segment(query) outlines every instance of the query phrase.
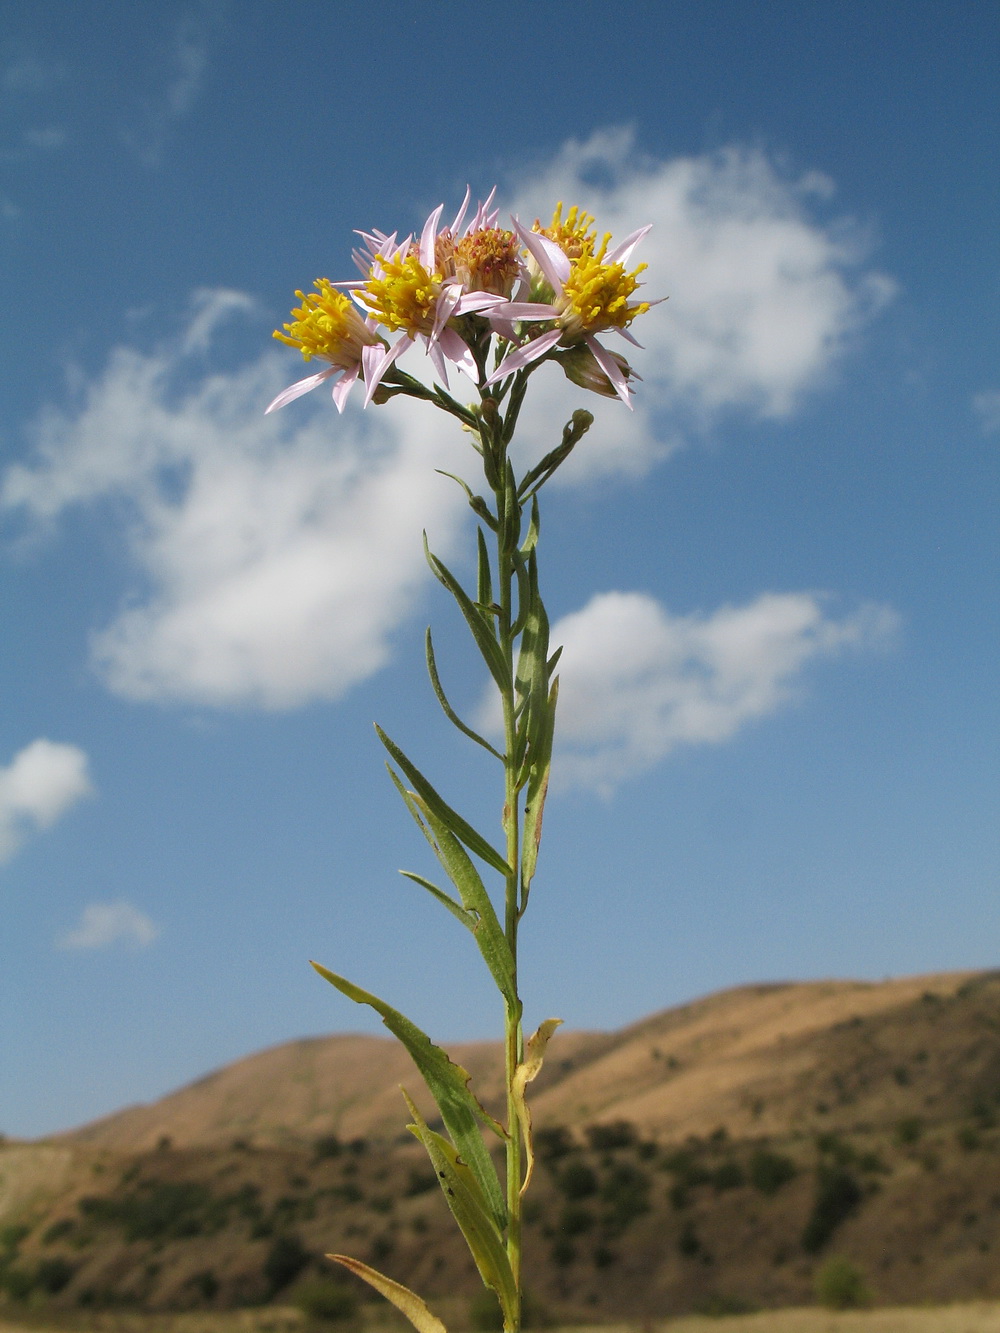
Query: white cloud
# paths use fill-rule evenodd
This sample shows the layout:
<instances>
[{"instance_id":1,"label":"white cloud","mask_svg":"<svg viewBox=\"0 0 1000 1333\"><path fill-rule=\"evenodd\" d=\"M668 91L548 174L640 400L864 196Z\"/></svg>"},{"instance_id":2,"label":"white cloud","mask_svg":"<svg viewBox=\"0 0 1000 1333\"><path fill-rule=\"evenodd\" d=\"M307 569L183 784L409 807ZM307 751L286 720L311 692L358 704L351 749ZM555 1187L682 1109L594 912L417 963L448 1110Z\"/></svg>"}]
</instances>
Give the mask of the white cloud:
<instances>
[{"instance_id":1,"label":"white cloud","mask_svg":"<svg viewBox=\"0 0 1000 1333\"><path fill-rule=\"evenodd\" d=\"M30 832L50 827L75 803L92 792L86 753L75 746L37 739L16 754L9 765L0 769L0 863L10 860Z\"/></svg>"},{"instance_id":2,"label":"white cloud","mask_svg":"<svg viewBox=\"0 0 1000 1333\"><path fill-rule=\"evenodd\" d=\"M236 374L189 377L183 349L202 347L206 318L247 308L239 294L222 293L214 300L202 293L181 348L146 355L120 348L75 414L48 413L38 427L36 464L8 470L1 501L45 522L73 505L109 499L126 502L133 552L147 584L93 642L94 661L112 690L129 698L287 709L316 698L336 699L387 661L392 630L409 614L426 576L421 530L445 553L466 505L456 485L434 473L435 466L461 470L469 449L461 432L447 430L428 406L391 404L375 412L336 415L326 394L316 395L315 410L263 416L262 408L295 371L281 353L268 354Z\"/></svg>"},{"instance_id":3,"label":"white cloud","mask_svg":"<svg viewBox=\"0 0 1000 1333\"><path fill-rule=\"evenodd\" d=\"M974 396L973 401L973 408L979 420L984 434L992 434L1000 432L1000 391L994 390L988 390Z\"/></svg>"},{"instance_id":4,"label":"white cloud","mask_svg":"<svg viewBox=\"0 0 1000 1333\"><path fill-rule=\"evenodd\" d=\"M554 199L580 203L619 239L646 222L654 225L635 257L648 264L645 295L669 298L632 326L647 350L635 353L634 364L643 377L635 421L623 422L621 406L591 397L587 404L600 418L563 478L580 480L602 470L641 470L687 432L710 425L722 413L737 409L767 418L788 418L808 393L823 383L864 324L891 298L895 284L885 275L863 269L865 238L846 219L824 224L814 214L832 193L832 182L815 172L791 179L760 151L732 147L715 154L661 161L639 156L629 130L608 130L566 145L554 160L539 167L517 193L512 208L526 220L550 217ZM546 444L580 399L555 367L547 367L546 401L529 403L524 419L530 433ZM628 345L610 336L608 344L626 353Z\"/></svg>"},{"instance_id":5,"label":"white cloud","mask_svg":"<svg viewBox=\"0 0 1000 1333\"><path fill-rule=\"evenodd\" d=\"M213 0L203 0L200 4L183 12L176 27L168 54L169 74L165 85L158 96L147 98L139 124L132 126L122 134L123 140L147 166L158 166L168 135L175 124L190 112L200 96L208 63L210 35L221 14L220 6Z\"/></svg>"},{"instance_id":6,"label":"white cloud","mask_svg":"<svg viewBox=\"0 0 1000 1333\"><path fill-rule=\"evenodd\" d=\"M77 927L60 938L56 943L61 949L76 950L104 948L119 942L136 947L147 947L161 932L151 919L129 903L120 900L112 903L94 903L85 907Z\"/></svg>"},{"instance_id":7,"label":"white cloud","mask_svg":"<svg viewBox=\"0 0 1000 1333\"><path fill-rule=\"evenodd\" d=\"M560 620L552 629L552 645L563 644L557 754L553 776L559 786L589 788L605 795L624 780L649 770L678 745L725 742L747 723L770 714L794 696L805 664L845 649L884 646L897 627L898 617L887 607L868 605L839 620L825 614L822 598L810 593L766 593L743 607L722 607L709 615L674 616L652 597L637 593L610 592L595 596L583 609Z\"/></svg>"},{"instance_id":8,"label":"white cloud","mask_svg":"<svg viewBox=\"0 0 1000 1333\"><path fill-rule=\"evenodd\" d=\"M341 696L387 661L394 629L411 614L427 575L419 546L422 526L445 556L466 512L461 494L432 469L469 470L464 436L427 405L402 402L338 417L324 393L266 419L260 409L297 372L289 355L272 352L228 375L205 369L221 321L254 312L253 298L233 290L196 292L186 333L151 353L119 346L73 408L45 413L36 425L34 457L5 472L0 507L21 510L37 527L57 521L70 507L100 504L116 523L125 517L139 580L121 610L93 639L93 660L111 690L130 698L278 709ZM578 482L609 471L640 473L684 437L729 410L785 417L822 378L890 288L887 280L860 271L860 248L847 240L850 228L821 225L810 212L830 187L815 175L790 182L761 154L741 150L667 162L639 159L626 132L607 132L568 146L526 183L513 204L528 218L562 198L581 201L619 236L645 220L655 222L643 256L651 264L650 292L671 297L643 320L648 350L635 358L644 379L636 414L569 386L555 367L544 367L532 382L518 448L535 456L558 440L562 422L581 402L596 413L598 422L567 468Z\"/></svg>"}]
</instances>

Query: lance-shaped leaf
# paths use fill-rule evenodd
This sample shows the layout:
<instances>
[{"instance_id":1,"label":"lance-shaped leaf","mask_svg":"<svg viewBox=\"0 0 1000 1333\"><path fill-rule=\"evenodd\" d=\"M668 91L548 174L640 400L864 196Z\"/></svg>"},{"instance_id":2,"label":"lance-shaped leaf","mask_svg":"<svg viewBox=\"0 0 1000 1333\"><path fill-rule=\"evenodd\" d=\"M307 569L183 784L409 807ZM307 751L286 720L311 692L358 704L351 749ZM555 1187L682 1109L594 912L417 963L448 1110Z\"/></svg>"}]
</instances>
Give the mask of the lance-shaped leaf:
<instances>
[{"instance_id":1,"label":"lance-shaped leaf","mask_svg":"<svg viewBox=\"0 0 1000 1333\"><path fill-rule=\"evenodd\" d=\"M482 528L477 528L477 545L478 559L477 582L477 600L480 605L487 606L493 602L492 580L489 553Z\"/></svg>"},{"instance_id":2,"label":"lance-shaped leaf","mask_svg":"<svg viewBox=\"0 0 1000 1333\"><path fill-rule=\"evenodd\" d=\"M471 631L482 656L496 683L502 691L510 687L510 674L502 651L494 633L492 622L488 620L447 567L429 549L425 536L425 553L429 564L436 577L452 593Z\"/></svg>"},{"instance_id":3,"label":"lance-shaped leaf","mask_svg":"<svg viewBox=\"0 0 1000 1333\"><path fill-rule=\"evenodd\" d=\"M487 740L462 721L450 704L441 684L433 648L431 631L428 626L425 638L425 651L429 677L436 696L445 714L457 729L502 761L503 757Z\"/></svg>"},{"instance_id":4,"label":"lance-shaped leaf","mask_svg":"<svg viewBox=\"0 0 1000 1333\"><path fill-rule=\"evenodd\" d=\"M476 1122L478 1117L495 1129L496 1123L482 1107L468 1087L470 1076L465 1069L451 1061L446 1052L434 1044L426 1034L402 1014L377 997L313 961L314 969L343 994L357 1003L368 1005L381 1015L384 1024L409 1051L438 1107L445 1126L475 1179L486 1208L498 1226L505 1225L506 1207L494 1164L487 1150Z\"/></svg>"},{"instance_id":5,"label":"lance-shaped leaf","mask_svg":"<svg viewBox=\"0 0 1000 1333\"><path fill-rule=\"evenodd\" d=\"M342 1265L371 1286L400 1310L420 1333L447 1333L446 1327L428 1308L423 1300L408 1288L384 1275L368 1265L349 1256L329 1253L326 1257Z\"/></svg>"},{"instance_id":6,"label":"lance-shaped leaf","mask_svg":"<svg viewBox=\"0 0 1000 1333\"><path fill-rule=\"evenodd\" d=\"M540 1071L548 1042L557 1027L562 1023L562 1019L554 1018L542 1023L527 1043L524 1061L517 1066L512 1083L512 1095L526 1150L526 1169L520 1192L522 1196L527 1189L534 1169L534 1156L530 1114L525 1095L526 1085L534 1079Z\"/></svg>"},{"instance_id":7,"label":"lance-shaped leaf","mask_svg":"<svg viewBox=\"0 0 1000 1333\"><path fill-rule=\"evenodd\" d=\"M467 911L457 902L437 886L419 874L401 869L400 874L423 887L444 906L464 925L471 931L475 930L477 919L473 914Z\"/></svg>"},{"instance_id":8,"label":"lance-shaped leaf","mask_svg":"<svg viewBox=\"0 0 1000 1333\"><path fill-rule=\"evenodd\" d=\"M476 914L478 919L472 930L484 959L499 989L513 1012L519 1012L520 1006L515 987L515 965L510 946L487 891L473 863L458 840L418 795L412 794L433 833L432 845L440 862L459 893L464 909Z\"/></svg>"},{"instance_id":9,"label":"lance-shaped leaf","mask_svg":"<svg viewBox=\"0 0 1000 1333\"><path fill-rule=\"evenodd\" d=\"M522 910L535 872L541 837L543 816L550 775L556 708L558 699L559 681L558 676L553 680L549 695L544 729L537 736L535 751L532 755L528 779L521 854Z\"/></svg>"},{"instance_id":10,"label":"lance-shaped leaf","mask_svg":"<svg viewBox=\"0 0 1000 1333\"><path fill-rule=\"evenodd\" d=\"M513 875L513 870L495 848L444 801L428 781L376 723L377 734L389 753L406 775L428 808L464 843L467 848L504 876Z\"/></svg>"},{"instance_id":11,"label":"lance-shaped leaf","mask_svg":"<svg viewBox=\"0 0 1000 1333\"><path fill-rule=\"evenodd\" d=\"M427 1151L450 1209L462 1231L484 1283L497 1293L505 1318L505 1326L511 1328L515 1326L518 1303L517 1288L501 1233L490 1214L475 1177L453 1147L440 1135L429 1129L404 1089L404 1094L414 1122L409 1128L422 1143Z\"/></svg>"},{"instance_id":12,"label":"lance-shaped leaf","mask_svg":"<svg viewBox=\"0 0 1000 1333\"><path fill-rule=\"evenodd\" d=\"M441 475L453 480L463 489L474 512L495 531L498 523L490 511L484 498L474 494L466 482L459 476L441 469L434 469Z\"/></svg>"}]
</instances>

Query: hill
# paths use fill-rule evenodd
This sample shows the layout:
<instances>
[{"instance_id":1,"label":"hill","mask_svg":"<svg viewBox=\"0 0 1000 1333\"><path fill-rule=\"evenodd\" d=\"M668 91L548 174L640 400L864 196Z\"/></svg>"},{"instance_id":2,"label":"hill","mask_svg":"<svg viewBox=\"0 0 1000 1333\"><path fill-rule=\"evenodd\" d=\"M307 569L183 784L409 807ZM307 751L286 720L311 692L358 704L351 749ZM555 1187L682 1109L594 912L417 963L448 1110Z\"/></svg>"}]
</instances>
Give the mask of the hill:
<instances>
[{"instance_id":1,"label":"hill","mask_svg":"<svg viewBox=\"0 0 1000 1333\"><path fill-rule=\"evenodd\" d=\"M968 1014L947 1004L957 993L990 984L990 975L954 973L869 983L844 981L758 985L732 989L656 1014L615 1033L557 1033L546 1066L534 1086L533 1109L537 1124L579 1124L595 1120L626 1119L648 1136L672 1140L722 1125L731 1136L787 1133L818 1121L829 1127L863 1119L885 1124L920 1107L956 1110L960 1089L992 1085L989 1033L965 1031ZM342 1138L396 1139L403 1117L398 1085L405 1084L428 1115L432 1110L407 1053L391 1038L337 1035L290 1042L252 1055L212 1073L150 1105L131 1107L52 1140L120 1151L150 1150L166 1136L176 1146L224 1146L237 1139L260 1145L295 1145L332 1132ZM502 1059L498 1042L451 1044L449 1054L472 1074L472 1085L486 1106L500 1110Z\"/></svg>"},{"instance_id":2,"label":"hill","mask_svg":"<svg viewBox=\"0 0 1000 1333\"><path fill-rule=\"evenodd\" d=\"M833 1253L854 1261L882 1303L1000 1298L1000 974L964 973L870 983L824 982L741 987L652 1016L617 1033L574 1033L554 1042L534 1100L540 1166L528 1205L529 1282L542 1304L562 1315L638 1318L800 1304L810 1299L817 1272ZM245 1058L149 1106L134 1107L42 1144L8 1144L0 1150L0 1288L11 1301L159 1309L218 1307L282 1299L329 1270L320 1256L333 1248L352 1252L430 1295L455 1299L476 1290L476 1277L416 1144L401 1134L398 1082L416 1090L416 1073L393 1042L371 1037L339 1036L291 1043ZM496 1100L498 1051L491 1042L452 1047L488 1100Z\"/></svg>"}]
</instances>

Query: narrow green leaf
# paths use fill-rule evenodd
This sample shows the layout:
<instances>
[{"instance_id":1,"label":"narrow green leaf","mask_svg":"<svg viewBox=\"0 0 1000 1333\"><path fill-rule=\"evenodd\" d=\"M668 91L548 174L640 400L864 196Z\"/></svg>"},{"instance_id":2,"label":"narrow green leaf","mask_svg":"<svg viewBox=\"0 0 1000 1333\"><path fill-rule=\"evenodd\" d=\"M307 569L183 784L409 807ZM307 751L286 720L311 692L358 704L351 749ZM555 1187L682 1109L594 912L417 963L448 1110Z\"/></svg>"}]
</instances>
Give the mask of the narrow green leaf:
<instances>
[{"instance_id":1,"label":"narrow green leaf","mask_svg":"<svg viewBox=\"0 0 1000 1333\"><path fill-rule=\"evenodd\" d=\"M441 475L453 480L462 488L466 495L470 506L480 519L486 522L491 529L497 531L497 521L491 513L485 500L482 496L474 494L466 482L459 476L441 469L434 469Z\"/></svg>"},{"instance_id":2,"label":"narrow green leaf","mask_svg":"<svg viewBox=\"0 0 1000 1333\"><path fill-rule=\"evenodd\" d=\"M424 1301L409 1289L360 1261L348 1256L329 1253L326 1257L342 1265L371 1286L403 1313L420 1333L447 1333L446 1326L429 1310Z\"/></svg>"},{"instance_id":3,"label":"narrow green leaf","mask_svg":"<svg viewBox=\"0 0 1000 1333\"><path fill-rule=\"evenodd\" d=\"M477 528L478 568L478 578L477 601L479 605L490 605L493 601L493 597L490 558L484 533L481 528Z\"/></svg>"},{"instance_id":4,"label":"narrow green leaf","mask_svg":"<svg viewBox=\"0 0 1000 1333\"><path fill-rule=\"evenodd\" d=\"M438 1107L445 1125L459 1153L476 1180L487 1210L497 1226L505 1226L506 1208L496 1170L477 1125L477 1117L494 1128L496 1123L481 1106L469 1088L470 1073L457 1064L420 1029L401 1013L374 995L313 961L313 968L335 988L354 1002L367 1005L381 1015L384 1024L409 1051Z\"/></svg>"},{"instance_id":5,"label":"narrow green leaf","mask_svg":"<svg viewBox=\"0 0 1000 1333\"><path fill-rule=\"evenodd\" d=\"M427 806L465 845L468 849L485 861L505 877L515 873L496 849L443 800L428 781L376 723L377 734L393 759L397 762Z\"/></svg>"},{"instance_id":6,"label":"narrow green leaf","mask_svg":"<svg viewBox=\"0 0 1000 1333\"><path fill-rule=\"evenodd\" d=\"M515 987L515 966L509 943L501 926L489 895L474 865L460 842L416 793L412 795L433 834L432 845L440 862L459 893L464 908L479 918L472 928L478 946L501 993L513 1010L518 1011L520 1006Z\"/></svg>"},{"instance_id":7,"label":"narrow green leaf","mask_svg":"<svg viewBox=\"0 0 1000 1333\"><path fill-rule=\"evenodd\" d=\"M404 1095L414 1120L411 1130L423 1144L428 1153L449 1207L465 1238L484 1283L496 1292L505 1316L505 1324L509 1328L515 1325L518 1297L516 1285L501 1233L490 1213L473 1174L448 1142L429 1128L404 1090Z\"/></svg>"},{"instance_id":8,"label":"narrow green leaf","mask_svg":"<svg viewBox=\"0 0 1000 1333\"><path fill-rule=\"evenodd\" d=\"M553 680L549 695L545 728L539 735L529 772L521 854L522 910L535 872L542 830L542 823L550 773L556 708L558 699L559 681L558 676Z\"/></svg>"},{"instance_id":9,"label":"narrow green leaf","mask_svg":"<svg viewBox=\"0 0 1000 1333\"><path fill-rule=\"evenodd\" d=\"M430 627L427 628L425 639L425 650L428 673L436 696L445 714L457 729L487 750L502 762L504 757L484 738L464 723L451 706L441 684L434 653Z\"/></svg>"},{"instance_id":10,"label":"narrow green leaf","mask_svg":"<svg viewBox=\"0 0 1000 1333\"><path fill-rule=\"evenodd\" d=\"M527 556L537 545L540 532L540 515L537 494L532 494L531 510L528 530L520 549L523 556Z\"/></svg>"},{"instance_id":11,"label":"narrow green leaf","mask_svg":"<svg viewBox=\"0 0 1000 1333\"><path fill-rule=\"evenodd\" d=\"M465 926L474 933L479 919L466 910L450 896L424 877L411 871L400 870L399 873L424 888L439 901Z\"/></svg>"},{"instance_id":12,"label":"narrow green leaf","mask_svg":"<svg viewBox=\"0 0 1000 1333\"><path fill-rule=\"evenodd\" d=\"M510 674L500 646L495 636L493 624L486 618L451 572L429 549L425 535L425 554L432 570L441 583L452 593L471 631L482 656L492 676L501 690L509 689Z\"/></svg>"},{"instance_id":13,"label":"narrow green leaf","mask_svg":"<svg viewBox=\"0 0 1000 1333\"><path fill-rule=\"evenodd\" d=\"M527 1103L525 1093L527 1083L533 1081L541 1069L545 1050L552 1035L563 1020L555 1018L544 1021L528 1041L524 1061L517 1066L512 1083L512 1096L526 1149L526 1171L520 1190L522 1197L528 1187L534 1170L534 1155L530 1112Z\"/></svg>"}]
</instances>

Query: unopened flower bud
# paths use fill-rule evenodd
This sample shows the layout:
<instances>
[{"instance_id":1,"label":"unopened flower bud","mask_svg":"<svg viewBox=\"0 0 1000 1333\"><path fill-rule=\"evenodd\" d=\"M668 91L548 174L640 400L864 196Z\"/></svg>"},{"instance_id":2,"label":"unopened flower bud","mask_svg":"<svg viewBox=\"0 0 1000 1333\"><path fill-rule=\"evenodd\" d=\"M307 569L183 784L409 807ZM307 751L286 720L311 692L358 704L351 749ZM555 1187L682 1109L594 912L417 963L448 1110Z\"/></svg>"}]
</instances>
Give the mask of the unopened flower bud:
<instances>
[{"instance_id":1,"label":"unopened flower bud","mask_svg":"<svg viewBox=\"0 0 1000 1333\"><path fill-rule=\"evenodd\" d=\"M562 367L568 379L580 387L607 397L618 397L618 392L596 359L590 348L584 342L555 353L554 357ZM615 361L627 381L639 378L629 365L625 358L614 352L606 351Z\"/></svg>"}]
</instances>

